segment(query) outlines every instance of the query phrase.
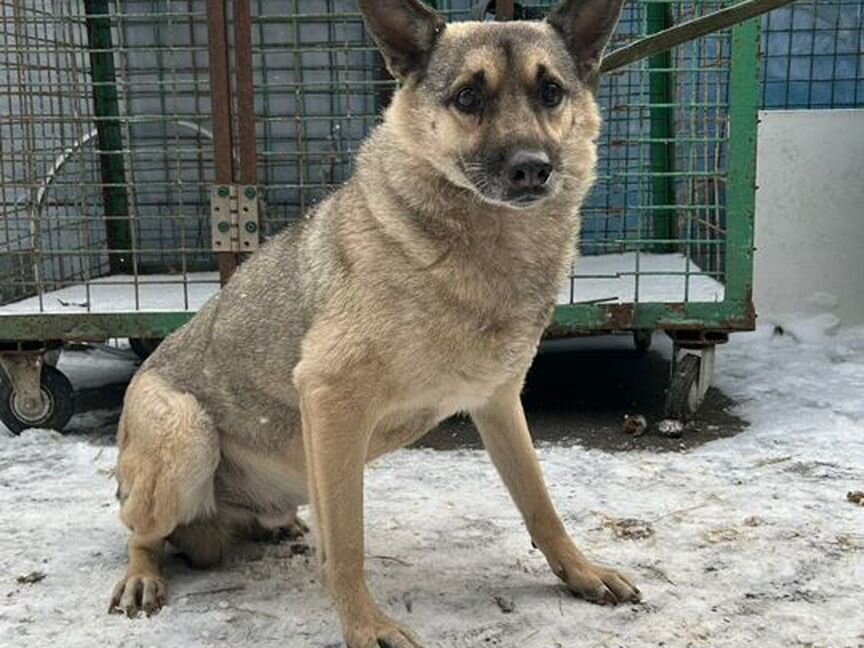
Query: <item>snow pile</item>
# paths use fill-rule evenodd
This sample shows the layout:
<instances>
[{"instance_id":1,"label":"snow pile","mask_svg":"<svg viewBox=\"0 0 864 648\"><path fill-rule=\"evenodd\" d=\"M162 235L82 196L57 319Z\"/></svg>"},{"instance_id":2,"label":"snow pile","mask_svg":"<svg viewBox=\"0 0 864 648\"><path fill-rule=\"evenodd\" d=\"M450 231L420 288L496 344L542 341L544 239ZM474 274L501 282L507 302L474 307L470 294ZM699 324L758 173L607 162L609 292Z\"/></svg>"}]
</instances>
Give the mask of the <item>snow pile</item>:
<instances>
[{"instance_id":1,"label":"snow pile","mask_svg":"<svg viewBox=\"0 0 864 648\"><path fill-rule=\"evenodd\" d=\"M864 330L839 330L812 322L778 335L769 328L737 337L717 355L717 386L741 403L740 413L753 424L746 432L682 454L610 453L576 447L544 447L541 456L554 497L569 529L586 552L631 574L644 593L644 604L604 609L574 599L559 587L536 550L532 550L518 515L483 452L402 451L371 466L367 482L367 566L372 588L383 607L417 631L430 646L598 647L859 648L863 645L864 509L846 501L847 491L864 489ZM287 545L249 546L218 571L194 572L174 558L169 563L170 605L158 617L134 620L104 614L110 589L123 570L125 531L117 519L110 474L116 450L42 431L0 440L0 645L4 646L293 647L342 645L333 610L317 579L314 558ZM45 573L38 583L17 583L17 576Z\"/></svg>"}]
</instances>

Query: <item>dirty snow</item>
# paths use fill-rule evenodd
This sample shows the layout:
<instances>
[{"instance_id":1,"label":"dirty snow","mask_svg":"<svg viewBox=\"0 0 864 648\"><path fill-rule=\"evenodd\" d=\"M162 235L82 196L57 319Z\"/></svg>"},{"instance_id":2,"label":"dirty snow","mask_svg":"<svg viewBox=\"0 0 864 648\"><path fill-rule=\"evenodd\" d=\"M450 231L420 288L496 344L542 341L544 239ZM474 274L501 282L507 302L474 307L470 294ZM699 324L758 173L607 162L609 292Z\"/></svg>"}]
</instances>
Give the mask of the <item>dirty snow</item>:
<instances>
[{"instance_id":1,"label":"dirty snow","mask_svg":"<svg viewBox=\"0 0 864 648\"><path fill-rule=\"evenodd\" d=\"M579 259L578 271L558 296L558 303L602 302L609 303L702 301L715 302L723 300L724 286L712 277L705 275L682 254L649 254L628 253L585 256ZM131 275L114 275L98 278L86 283L74 284L37 296L0 306L0 316L7 314L52 313L94 313L197 311L219 288L218 272L199 272L182 275L157 274L135 277Z\"/></svg>"},{"instance_id":2,"label":"dirty snow","mask_svg":"<svg viewBox=\"0 0 864 648\"><path fill-rule=\"evenodd\" d=\"M644 592L644 604L605 609L573 599L556 583L538 552L532 550L517 514L483 453L405 450L375 463L367 474L368 571L371 585L383 607L419 632L429 646L571 647L862 648L864 639L864 509L846 501L846 492L864 488L864 329L843 329L824 316L787 325L783 336L768 327L737 337L717 355L716 385L740 404L738 413L753 424L744 433L683 453L608 453L576 447L543 447L540 454L554 497L570 530L587 553L632 575ZM116 456L113 447L36 430L16 439L0 436L0 644L5 647L291 647L342 645L334 613L316 577L313 556L295 554L290 545L249 546L219 570L195 573L173 558L169 564L170 605L155 618L133 620L105 614L109 590L123 571L125 532L117 518L110 472ZM19 584L15 579L35 571L46 574L41 582Z\"/></svg>"}]
</instances>

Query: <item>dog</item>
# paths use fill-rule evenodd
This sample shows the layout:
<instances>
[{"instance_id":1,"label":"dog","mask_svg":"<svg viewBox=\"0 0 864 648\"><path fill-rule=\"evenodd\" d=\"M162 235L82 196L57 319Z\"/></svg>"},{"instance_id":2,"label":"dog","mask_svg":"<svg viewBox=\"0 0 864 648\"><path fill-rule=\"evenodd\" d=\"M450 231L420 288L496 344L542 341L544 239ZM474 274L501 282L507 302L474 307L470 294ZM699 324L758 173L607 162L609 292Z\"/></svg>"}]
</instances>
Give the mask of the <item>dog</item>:
<instances>
[{"instance_id":1,"label":"dog","mask_svg":"<svg viewBox=\"0 0 864 648\"><path fill-rule=\"evenodd\" d=\"M118 430L118 491L121 518L130 530L128 570L113 592L110 609L131 614L156 612L166 599L161 557L168 542L198 567L218 563L236 540L274 533L299 534L305 531L296 507L312 502L322 579L339 615L345 641L352 648L420 646L412 632L387 616L374 601L364 578L363 476L365 462L411 443L447 417L461 412L470 414L536 545L558 577L578 596L603 604L637 601L641 594L621 573L589 562L570 539L547 492L519 398L524 380L576 252L581 203L594 182L600 116L594 93L603 51L617 23L624 0L563 0L544 22L448 23L418 0L358 0L362 15L390 70L401 83L381 122L361 145L353 178L305 217L268 241L186 325L167 338L141 367L128 388Z\"/></svg>"}]
</instances>

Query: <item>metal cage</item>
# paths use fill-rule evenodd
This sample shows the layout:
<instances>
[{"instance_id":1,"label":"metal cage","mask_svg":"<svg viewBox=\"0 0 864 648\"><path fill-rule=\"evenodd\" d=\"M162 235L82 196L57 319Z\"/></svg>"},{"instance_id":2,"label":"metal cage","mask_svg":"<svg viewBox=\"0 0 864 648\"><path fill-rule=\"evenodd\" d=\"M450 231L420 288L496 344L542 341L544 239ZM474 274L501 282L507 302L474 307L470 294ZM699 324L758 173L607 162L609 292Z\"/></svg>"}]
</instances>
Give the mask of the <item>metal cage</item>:
<instances>
[{"instance_id":1,"label":"metal cage","mask_svg":"<svg viewBox=\"0 0 864 648\"><path fill-rule=\"evenodd\" d=\"M378 119L394 87L364 30L354 0L94 0L0 0L0 351L50 348L66 341L163 337L187 321L258 242L296 218L348 178L356 148ZM583 211L582 255L561 293L550 336L617 331L667 331L688 345L715 344L731 331L752 329L751 277L757 111L760 105L759 20L752 20L607 75L598 93L605 119L600 152L599 181ZM630 3L611 46L615 48L679 21L721 8L723 0L645 0ZM431 2L451 20L542 16L548 2L499 3L499 9L463 0Z\"/></svg>"}]
</instances>

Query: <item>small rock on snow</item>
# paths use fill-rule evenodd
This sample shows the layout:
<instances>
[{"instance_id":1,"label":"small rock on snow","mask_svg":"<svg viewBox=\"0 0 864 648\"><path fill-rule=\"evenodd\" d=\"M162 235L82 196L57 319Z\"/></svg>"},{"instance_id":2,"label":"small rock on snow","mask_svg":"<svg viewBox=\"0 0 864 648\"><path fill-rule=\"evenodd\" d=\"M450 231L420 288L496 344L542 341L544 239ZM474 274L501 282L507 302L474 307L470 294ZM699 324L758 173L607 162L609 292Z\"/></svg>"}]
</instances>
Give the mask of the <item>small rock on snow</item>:
<instances>
[{"instance_id":1,"label":"small rock on snow","mask_svg":"<svg viewBox=\"0 0 864 648\"><path fill-rule=\"evenodd\" d=\"M515 609L515 604L513 600L499 595L495 595L495 601L498 606L504 614L508 614L512 613Z\"/></svg>"},{"instance_id":2,"label":"small rock on snow","mask_svg":"<svg viewBox=\"0 0 864 648\"><path fill-rule=\"evenodd\" d=\"M641 436L645 431L647 427L647 422L645 417L641 415L627 415L624 420L623 427L623 431L634 436Z\"/></svg>"},{"instance_id":3,"label":"small rock on snow","mask_svg":"<svg viewBox=\"0 0 864 648\"><path fill-rule=\"evenodd\" d=\"M40 582L46 578L46 573L39 571L33 571L29 573L17 577L17 582L21 584L34 584Z\"/></svg>"},{"instance_id":4,"label":"small rock on snow","mask_svg":"<svg viewBox=\"0 0 864 648\"><path fill-rule=\"evenodd\" d=\"M847 493L847 500L852 503L864 506L864 491L855 491Z\"/></svg>"},{"instance_id":5,"label":"small rock on snow","mask_svg":"<svg viewBox=\"0 0 864 648\"><path fill-rule=\"evenodd\" d=\"M669 437L680 437L682 434L684 429L684 425L681 421L673 419L663 419L658 425L658 431L663 435Z\"/></svg>"}]
</instances>

